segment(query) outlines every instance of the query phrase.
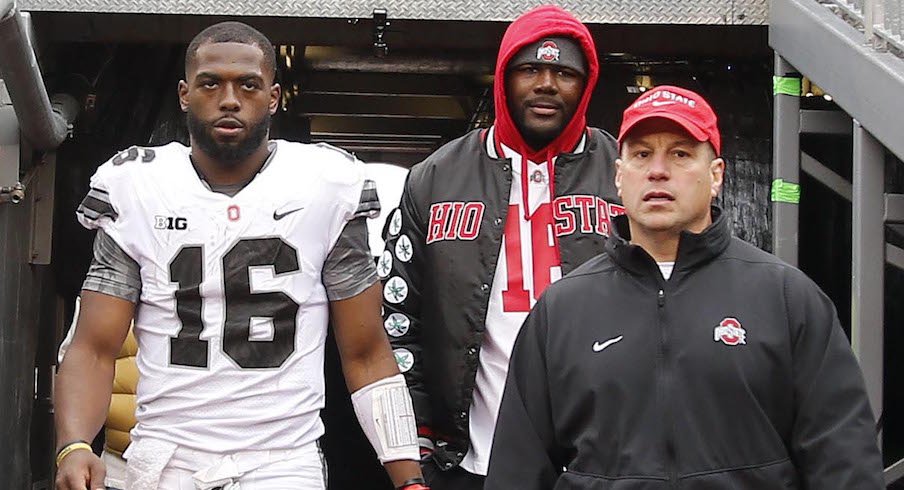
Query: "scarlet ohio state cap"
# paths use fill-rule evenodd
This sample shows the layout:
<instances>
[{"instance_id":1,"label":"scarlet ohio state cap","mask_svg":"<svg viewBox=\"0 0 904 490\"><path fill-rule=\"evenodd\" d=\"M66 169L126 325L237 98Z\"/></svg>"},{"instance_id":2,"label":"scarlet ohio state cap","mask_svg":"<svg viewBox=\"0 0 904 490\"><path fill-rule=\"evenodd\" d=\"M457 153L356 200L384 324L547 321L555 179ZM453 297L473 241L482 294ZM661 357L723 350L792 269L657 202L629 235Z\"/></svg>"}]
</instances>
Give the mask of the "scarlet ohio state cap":
<instances>
[{"instance_id":1,"label":"scarlet ohio state cap","mask_svg":"<svg viewBox=\"0 0 904 490\"><path fill-rule=\"evenodd\" d=\"M717 155L721 155L721 139L717 123L717 117L710 106L703 97L692 91L673 86L659 86L643 94L624 111L623 120L619 133L618 142L620 146L623 142L626 134L637 124L646 119L657 117L669 119L680 125L699 141L704 142L708 141L713 147Z\"/></svg>"}]
</instances>

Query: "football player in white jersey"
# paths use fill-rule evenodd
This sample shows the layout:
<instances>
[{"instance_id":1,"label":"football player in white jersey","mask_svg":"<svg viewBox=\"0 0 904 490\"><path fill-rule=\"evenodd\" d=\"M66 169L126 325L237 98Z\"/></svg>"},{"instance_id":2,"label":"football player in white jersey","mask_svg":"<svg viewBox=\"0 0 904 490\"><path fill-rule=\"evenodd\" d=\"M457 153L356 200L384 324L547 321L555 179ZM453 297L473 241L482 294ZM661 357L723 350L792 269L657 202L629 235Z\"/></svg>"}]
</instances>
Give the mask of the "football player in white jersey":
<instances>
[{"instance_id":1,"label":"football player in white jersey","mask_svg":"<svg viewBox=\"0 0 904 490\"><path fill-rule=\"evenodd\" d=\"M333 325L356 415L397 488L423 489L410 397L387 340L380 316L381 288L368 247L365 218L380 211L375 189L357 159L333 147L268 140L269 124L280 100L273 46L260 32L238 22L225 22L203 30L187 48L185 80L179 82L179 101L187 115L191 147L176 143L154 148L129 148L100 167L78 212L79 222L97 231L95 256L84 285L76 335L61 366L56 384L57 488L63 490L103 489L104 467L88 445L102 425L108 407L116 357L133 317L139 346L138 420L128 451L128 490L163 489L238 490L325 489L325 470L317 443L324 430L318 414L324 403L323 354L328 318Z\"/></svg>"}]
</instances>

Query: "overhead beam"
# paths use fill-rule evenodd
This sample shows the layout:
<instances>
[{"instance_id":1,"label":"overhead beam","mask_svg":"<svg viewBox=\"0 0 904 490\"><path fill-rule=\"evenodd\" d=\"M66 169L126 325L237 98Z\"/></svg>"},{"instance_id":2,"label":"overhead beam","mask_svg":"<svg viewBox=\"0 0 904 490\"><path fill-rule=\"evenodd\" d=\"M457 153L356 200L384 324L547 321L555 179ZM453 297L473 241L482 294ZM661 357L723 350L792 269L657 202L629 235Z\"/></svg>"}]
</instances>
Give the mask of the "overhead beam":
<instances>
[{"instance_id":1,"label":"overhead beam","mask_svg":"<svg viewBox=\"0 0 904 490\"><path fill-rule=\"evenodd\" d=\"M398 97L378 95L367 95L347 94L339 95L302 93L297 101L297 106L302 115L352 115L358 117L367 117L374 116L399 118L417 118L465 120L467 115L458 99L441 96L419 97Z\"/></svg>"},{"instance_id":2,"label":"overhead beam","mask_svg":"<svg viewBox=\"0 0 904 490\"><path fill-rule=\"evenodd\" d=\"M414 74L399 73L393 74L357 72L326 72L310 71L303 74L300 83L300 89L306 93L341 94L379 94L403 97L444 95L449 96L471 96L478 95L482 88L463 77L450 77L446 75Z\"/></svg>"},{"instance_id":3,"label":"overhead beam","mask_svg":"<svg viewBox=\"0 0 904 490\"><path fill-rule=\"evenodd\" d=\"M36 29L41 40L48 42L110 42L173 43L187 44L201 29L222 20L241 20L259 29L277 44L328 45L371 49L373 22L365 20L355 23L343 18L207 16L191 15L64 12L32 11ZM769 56L766 26L739 25L621 24L588 24L599 49L610 53L623 52L652 57L718 56L737 57ZM505 22L427 21L392 19L391 29L387 36L391 56L405 50L444 50L462 52L470 51L495 53L507 25Z\"/></svg>"},{"instance_id":4,"label":"overhead beam","mask_svg":"<svg viewBox=\"0 0 904 490\"><path fill-rule=\"evenodd\" d=\"M342 148L350 152L382 152L408 154L428 154L435 150L437 146L422 147L400 146L388 146L368 144L353 144L347 143L329 142L329 143Z\"/></svg>"},{"instance_id":5,"label":"overhead beam","mask_svg":"<svg viewBox=\"0 0 904 490\"><path fill-rule=\"evenodd\" d=\"M841 111L825 110L800 110L800 132L808 134L819 134L848 135L852 135L852 124L850 116Z\"/></svg>"},{"instance_id":6,"label":"overhead beam","mask_svg":"<svg viewBox=\"0 0 904 490\"><path fill-rule=\"evenodd\" d=\"M315 71L373 72L382 73L427 74L452 74L487 75L493 73L495 63L493 57L480 57L470 56L452 57L447 55L439 54L428 56L405 55L391 56L384 58L378 58L370 54L345 53L334 57L319 59L305 59L309 67Z\"/></svg>"},{"instance_id":7,"label":"overhead beam","mask_svg":"<svg viewBox=\"0 0 904 490\"><path fill-rule=\"evenodd\" d=\"M310 134L319 138L336 138L359 139L365 139L374 141L383 140L393 142L393 141L411 142L418 143L433 142L443 139L438 135L414 134L405 135L393 134L367 133L341 133L319 132L314 132Z\"/></svg>"},{"instance_id":8,"label":"overhead beam","mask_svg":"<svg viewBox=\"0 0 904 490\"><path fill-rule=\"evenodd\" d=\"M433 140L419 139L413 139L401 137L392 140L386 139L373 139L365 137L324 136L323 134L312 134L312 138L321 141L327 141L337 145L374 145L384 147L411 147L434 148L441 142L441 137Z\"/></svg>"},{"instance_id":9,"label":"overhead beam","mask_svg":"<svg viewBox=\"0 0 904 490\"><path fill-rule=\"evenodd\" d=\"M886 262L894 266L903 271L904 271L904 249L891 244L887 243L885 253ZM904 470L903 466L900 470Z\"/></svg>"},{"instance_id":10,"label":"overhead beam","mask_svg":"<svg viewBox=\"0 0 904 490\"><path fill-rule=\"evenodd\" d=\"M381 118L377 117L366 118L350 116L341 116L320 115L311 117L311 133L336 133L385 133L406 135L411 134L433 134L447 136L459 135L464 134L468 124L464 121L444 119Z\"/></svg>"},{"instance_id":11,"label":"overhead beam","mask_svg":"<svg viewBox=\"0 0 904 490\"><path fill-rule=\"evenodd\" d=\"M851 202L853 197L852 184L805 152L801 152L800 156L801 168L806 173L849 202Z\"/></svg>"},{"instance_id":12,"label":"overhead beam","mask_svg":"<svg viewBox=\"0 0 904 490\"><path fill-rule=\"evenodd\" d=\"M900 224L904 223L904 194L895 194L887 193L885 196L885 205L884 222L887 224Z\"/></svg>"}]
</instances>

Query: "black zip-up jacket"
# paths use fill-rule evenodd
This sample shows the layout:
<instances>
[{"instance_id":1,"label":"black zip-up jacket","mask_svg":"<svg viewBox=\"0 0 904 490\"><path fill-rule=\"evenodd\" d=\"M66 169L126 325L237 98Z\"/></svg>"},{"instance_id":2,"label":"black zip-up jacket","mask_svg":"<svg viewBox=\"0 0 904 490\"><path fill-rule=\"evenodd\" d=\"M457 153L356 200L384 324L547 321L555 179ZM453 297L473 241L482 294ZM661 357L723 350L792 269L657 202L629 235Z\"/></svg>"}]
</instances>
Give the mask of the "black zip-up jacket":
<instances>
[{"instance_id":1,"label":"black zip-up jacket","mask_svg":"<svg viewBox=\"0 0 904 490\"><path fill-rule=\"evenodd\" d=\"M644 250L617 236L610 239L606 251L549 288L531 312L516 341L494 441L486 489L701 490L745 489L876 490L884 488L882 463L862 375L830 300L804 274L773 256L730 236L727 222L714 207L715 223L700 234L683 233L672 278L665 282L654 260ZM616 233L625 237L626 219L617 218Z\"/></svg>"},{"instance_id":2,"label":"black zip-up jacket","mask_svg":"<svg viewBox=\"0 0 904 490\"><path fill-rule=\"evenodd\" d=\"M485 131L476 130L443 146L425 161L413 167L407 179L399 209L390 214L383 232L387 247L378 262L378 271L384 279L384 320L400 369L404 372L411 393L420 434L435 442L434 460L442 470L458 466L469 447L468 421L489 299L500 250L512 184L511 159L491 157L485 149ZM609 232L611 215L622 213L614 184L616 144L612 135L591 127L583 153L561 154L554 164L553 214L562 231L558 238L563 275L602 251Z\"/></svg>"}]
</instances>

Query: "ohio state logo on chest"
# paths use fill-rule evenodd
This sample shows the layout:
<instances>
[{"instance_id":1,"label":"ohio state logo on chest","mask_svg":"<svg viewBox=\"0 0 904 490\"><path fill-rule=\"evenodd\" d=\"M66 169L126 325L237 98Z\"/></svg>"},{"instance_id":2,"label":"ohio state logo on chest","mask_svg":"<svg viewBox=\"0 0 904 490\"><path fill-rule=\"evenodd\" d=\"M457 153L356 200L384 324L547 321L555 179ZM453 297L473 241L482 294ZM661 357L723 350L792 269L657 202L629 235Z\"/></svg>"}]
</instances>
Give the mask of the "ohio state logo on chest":
<instances>
[{"instance_id":1,"label":"ohio state logo on chest","mask_svg":"<svg viewBox=\"0 0 904 490\"><path fill-rule=\"evenodd\" d=\"M570 195L557 197L552 204L544 204L540 207L551 207L555 232L558 237L579 233L586 234L595 233L602 236L609 236L611 229L611 218L624 213L624 208L594 195ZM474 240L479 234L486 206L482 201L471 202L447 202L435 203L430 206L430 214L426 244L439 241L462 240Z\"/></svg>"}]
</instances>

